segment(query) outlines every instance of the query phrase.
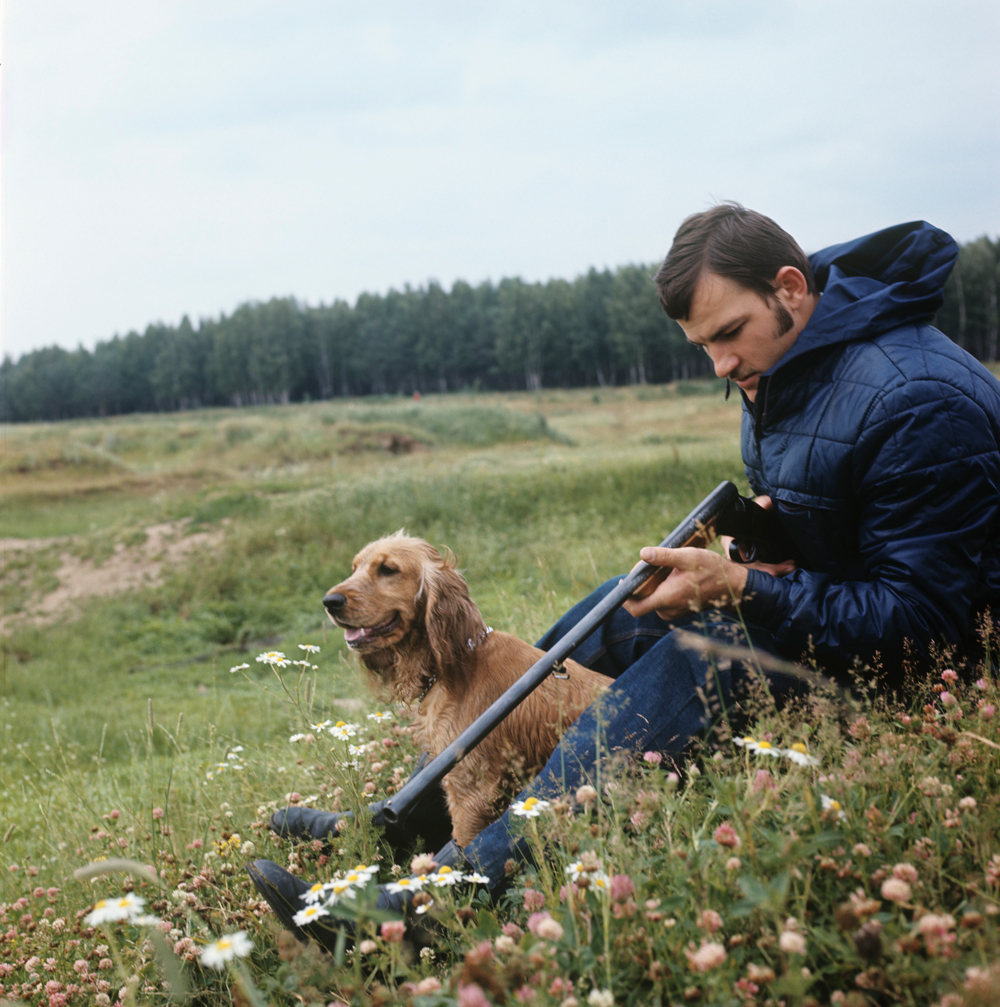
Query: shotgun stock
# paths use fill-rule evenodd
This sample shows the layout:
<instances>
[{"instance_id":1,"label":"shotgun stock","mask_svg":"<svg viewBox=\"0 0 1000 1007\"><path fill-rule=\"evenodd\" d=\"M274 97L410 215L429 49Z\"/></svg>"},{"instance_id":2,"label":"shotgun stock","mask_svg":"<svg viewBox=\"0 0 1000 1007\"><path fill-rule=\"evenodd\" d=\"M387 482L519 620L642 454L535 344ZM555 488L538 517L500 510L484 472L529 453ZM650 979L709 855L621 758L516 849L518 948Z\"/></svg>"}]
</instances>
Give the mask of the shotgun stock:
<instances>
[{"instance_id":1,"label":"shotgun stock","mask_svg":"<svg viewBox=\"0 0 1000 1007\"><path fill-rule=\"evenodd\" d=\"M428 788L434 786L472 749L477 745L533 691L598 627L632 595L647 593L670 572L641 561L619 585L566 634L513 685L420 772L383 803L382 815L388 823L405 825L406 817ZM691 545L707 545L714 536L714 525L717 518L740 497L736 486L728 481L722 483L700 503L661 544L661 548L678 548Z\"/></svg>"}]
</instances>

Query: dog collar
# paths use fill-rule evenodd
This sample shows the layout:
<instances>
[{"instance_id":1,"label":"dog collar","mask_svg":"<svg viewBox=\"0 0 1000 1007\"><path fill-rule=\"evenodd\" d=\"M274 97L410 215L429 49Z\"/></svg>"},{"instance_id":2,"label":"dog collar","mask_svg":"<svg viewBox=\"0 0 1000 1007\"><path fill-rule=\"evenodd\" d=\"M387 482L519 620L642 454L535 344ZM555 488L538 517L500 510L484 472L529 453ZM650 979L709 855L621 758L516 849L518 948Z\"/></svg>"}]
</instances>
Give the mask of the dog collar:
<instances>
[{"instance_id":1,"label":"dog collar","mask_svg":"<svg viewBox=\"0 0 1000 1007\"><path fill-rule=\"evenodd\" d=\"M467 648L471 651L490 634L494 631L492 627L486 626L479 634L474 641L471 637L467 641Z\"/></svg>"},{"instance_id":2,"label":"dog collar","mask_svg":"<svg viewBox=\"0 0 1000 1007\"><path fill-rule=\"evenodd\" d=\"M437 676L432 676L427 680L427 684L421 693L417 696L415 701L419 704L437 681Z\"/></svg>"}]
</instances>

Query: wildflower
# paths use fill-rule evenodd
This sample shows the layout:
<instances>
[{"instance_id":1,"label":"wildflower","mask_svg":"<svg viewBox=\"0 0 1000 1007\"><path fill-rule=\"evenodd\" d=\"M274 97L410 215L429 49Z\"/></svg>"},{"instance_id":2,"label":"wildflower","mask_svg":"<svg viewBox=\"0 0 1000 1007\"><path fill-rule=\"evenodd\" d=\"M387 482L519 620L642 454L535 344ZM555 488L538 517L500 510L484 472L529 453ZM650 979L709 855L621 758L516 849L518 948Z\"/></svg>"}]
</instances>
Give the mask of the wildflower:
<instances>
[{"instance_id":1,"label":"wildflower","mask_svg":"<svg viewBox=\"0 0 1000 1007\"><path fill-rule=\"evenodd\" d=\"M560 941L564 935L564 929L558 922L550 917L540 922L535 931L538 936L544 939L552 941Z\"/></svg>"},{"instance_id":2,"label":"wildflower","mask_svg":"<svg viewBox=\"0 0 1000 1007\"><path fill-rule=\"evenodd\" d=\"M532 888L527 888L524 893L524 909L530 913L535 912L543 909L546 901L544 893Z\"/></svg>"},{"instance_id":3,"label":"wildflower","mask_svg":"<svg viewBox=\"0 0 1000 1007\"><path fill-rule=\"evenodd\" d=\"M665 787L668 792L672 791L677 788L680 782L680 776L675 772L672 771L667 773L665 781ZM697 767L692 763L688 771L694 771ZM696 773L692 775L697 775Z\"/></svg>"},{"instance_id":4,"label":"wildflower","mask_svg":"<svg viewBox=\"0 0 1000 1007\"><path fill-rule=\"evenodd\" d=\"M959 808L971 811L977 807L977 802L975 798L971 796L967 796L962 798L959 802Z\"/></svg>"},{"instance_id":5,"label":"wildflower","mask_svg":"<svg viewBox=\"0 0 1000 1007\"><path fill-rule=\"evenodd\" d=\"M953 694L946 690L941 693L939 697L943 706L950 707L957 706L959 700Z\"/></svg>"},{"instance_id":6,"label":"wildflower","mask_svg":"<svg viewBox=\"0 0 1000 1007\"><path fill-rule=\"evenodd\" d=\"M490 881L489 877L476 872L465 874L464 879L468 883L482 885L488 885Z\"/></svg>"},{"instance_id":7,"label":"wildflower","mask_svg":"<svg viewBox=\"0 0 1000 1007\"><path fill-rule=\"evenodd\" d=\"M619 902L624 902L635 893L635 884L629 876L624 874L616 874L611 878L610 885L610 893L612 900Z\"/></svg>"},{"instance_id":8,"label":"wildflower","mask_svg":"<svg viewBox=\"0 0 1000 1007\"><path fill-rule=\"evenodd\" d=\"M250 665L247 663L243 663L232 667L229 670L231 674L240 671L249 669Z\"/></svg>"},{"instance_id":9,"label":"wildflower","mask_svg":"<svg viewBox=\"0 0 1000 1007\"><path fill-rule=\"evenodd\" d=\"M958 675L953 669L947 669L941 673L941 679L947 683L952 684L958 681Z\"/></svg>"},{"instance_id":10,"label":"wildflower","mask_svg":"<svg viewBox=\"0 0 1000 1007\"><path fill-rule=\"evenodd\" d=\"M751 785L751 789L752 793L757 793L776 790L778 785L769 770L760 769L756 771L754 779Z\"/></svg>"},{"instance_id":11,"label":"wildflower","mask_svg":"<svg viewBox=\"0 0 1000 1007\"><path fill-rule=\"evenodd\" d=\"M793 930L786 930L779 936L779 948L784 952L790 954L804 955L806 952L806 943L804 937L800 934Z\"/></svg>"},{"instance_id":12,"label":"wildflower","mask_svg":"<svg viewBox=\"0 0 1000 1007\"><path fill-rule=\"evenodd\" d=\"M355 886L344 878L336 879L326 883L325 887L330 893L326 903L328 906L333 905L343 897L354 899L356 898Z\"/></svg>"},{"instance_id":13,"label":"wildflower","mask_svg":"<svg viewBox=\"0 0 1000 1007\"><path fill-rule=\"evenodd\" d=\"M367 715L367 719L380 723L391 720L393 715L390 711L380 712L377 711Z\"/></svg>"},{"instance_id":14,"label":"wildflower","mask_svg":"<svg viewBox=\"0 0 1000 1007\"><path fill-rule=\"evenodd\" d=\"M390 883L386 886L386 891L391 894L407 891L418 891L423 888L424 883L421 877L412 877L408 878L401 878L399 881Z\"/></svg>"},{"instance_id":15,"label":"wildflower","mask_svg":"<svg viewBox=\"0 0 1000 1007\"><path fill-rule=\"evenodd\" d=\"M597 792L595 788L588 784L583 784L577 790L575 796L577 802L583 804L591 804L597 799Z\"/></svg>"},{"instance_id":16,"label":"wildflower","mask_svg":"<svg viewBox=\"0 0 1000 1007\"><path fill-rule=\"evenodd\" d=\"M653 765L660 765L662 762L662 756L660 753L653 751L646 751L643 756L644 761Z\"/></svg>"},{"instance_id":17,"label":"wildflower","mask_svg":"<svg viewBox=\"0 0 1000 1007\"><path fill-rule=\"evenodd\" d=\"M246 957L254 946L245 931L238 931L232 934L222 936L216 941L206 946L201 950L200 959L203 965L220 970L224 968L225 963L239 957Z\"/></svg>"},{"instance_id":18,"label":"wildflower","mask_svg":"<svg viewBox=\"0 0 1000 1007\"><path fill-rule=\"evenodd\" d=\"M458 1007L492 1007L489 1000L486 997L481 987L474 983L465 985L459 985L458 992Z\"/></svg>"},{"instance_id":19,"label":"wildflower","mask_svg":"<svg viewBox=\"0 0 1000 1007\"><path fill-rule=\"evenodd\" d=\"M742 862L740 858L734 856L727 859L725 866L727 871L732 871L737 870L742 866Z\"/></svg>"},{"instance_id":20,"label":"wildflower","mask_svg":"<svg viewBox=\"0 0 1000 1007\"><path fill-rule=\"evenodd\" d=\"M439 991L442 987L441 981L432 975L421 980L417 983L415 992L418 996L430 994ZM429 948L423 948L420 955L423 957L425 952L432 950Z\"/></svg>"},{"instance_id":21,"label":"wildflower","mask_svg":"<svg viewBox=\"0 0 1000 1007\"><path fill-rule=\"evenodd\" d=\"M552 920L551 914L548 911L532 912L528 918L528 927L529 931L539 937L539 928L544 922Z\"/></svg>"},{"instance_id":22,"label":"wildflower","mask_svg":"<svg viewBox=\"0 0 1000 1007\"><path fill-rule=\"evenodd\" d=\"M592 1007L614 1007L614 998L611 990L602 990L594 989L588 994L587 1003Z\"/></svg>"},{"instance_id":23,"label":"wildflower","mask_svg":"<svg viewBox=\"0 0 1000 1007\"><path fill-rule=\"evenodd\" d=\"M523 801L515 802L511 805L511 812L515 815L522 817L539 817L540 813L550 807L550 802L532 797L530 797Z\"/></svg>"},{"instance_id":24,"label":"wildflower","mask_svg":"<svg viewBox=\"0 0 1000 1007\"><path fill-rule=\"evenodd\" d=\"M495 939L494 944L496 951L500 954L508 954L515 950L517 945L513 939L506 935L501 935Z\"/></svg>"},{"instance_id":25,"label":"wildflower","mask_svg":"<svg viewBox=\"0 0 1000 1007\"><path fill-rule=\"evenodd\" d=\"M325 883L321 882L316 882L311 887L301 894L300 898L308 904L311 904L320 901L325 889Z\"/></svg>"},{"instance_id":26,"label":"wildflower","mask_svg":"<svg viewBox=\"0 0 1000 1007\"><path fill-rule=\"evenodd\" d=\"M738 746L745 748L748 750L752 750L756 747L757 741L751 736L745 736L733 739L733 743Z\"/></svg>"},{"instance_id":27,"label":"wildflower","mask_svg":"<svg viewBox=\"0 0 1000 1007\"><path fill-rule=\"evenodd\" d=\"M302 926L315 921L330 914L327 909L315 903L307 906L298 912L293 917L293 922L298 926Z\"/></svg>"},{"instance_id":28,"label":"wildflower","mask_svg":"<svg viewBox=\"0 0 1000 1007\"><path fill-rule=\"evenodd\" d=\"M307 645L299 644L298 649L302 650L309 654L315 654L320 652L320 647L315 645Z\"/></svg>"},{"instance_id":29,"label":"wildflower","mask_svg":"<svg viewBox=\"0 0 1000 1007\"><path fill-rule=\"evenodd\" d=\"M912 864L906 863L897 863L892 870L892 875L896 878L912 884L918 880L918 873L916 869Z\"/></svg>"},{"instance_id":30,"label":"wildflower","mask_svg":"<svg viewBox=\"0 0 1000 1007\"><path fill-rule=\"evenodd\" d=\"M723 925L722 917L716 911L709 909L700 913L696 921L698 927L712 934L719 930Z\"/></svg>"},{"instance_id":31,"label":"wildflower","mask_svg":"<svg viewBox=\"0 0 1000 1007\"><path fill-rule=\"evenodd\" d=\"M976 688L982 691L988 689L988 681L984 678L980 678L974 683Z\"/></svg>"},{"instance_id":32,"label":"wildflower","mask_svg":"<svg viewBox=\"0 0 1000 1007\"><path fill-rule=\"evenodd\" d=\"M430 876L428 880L437 887L445 887L457 884L463 880L463 874L455 871L450 866L442 866L436 874Z\"/></svg>"},{"instance_id":33,"label":"wildflower","mask_svg":"<svg viewBox=\"0 0 1000 1007\"><path fill-rule=\"evenodd\" d=\"M910 885L904 880L898 877L890 877L883 882L881 888L881 894L884 899L899 904L909 902L912 894Z\"/></svg>"},{"instance_id":34,"label":"wildflower","mask_svg":"<svg viewBox=\"0 0 1000 1007\"><path fill-rule=\"evenodd\" d=\"M366 887L374 873L371 869L361 870L355 868L347 873L343 879L344 882L357 888L362 889Z\"/></svg>"},{"instance_id":35,"label":"wildflower","mask_svg":"<svg viewBox=\"0 0 1000 1007\"><path fill-rule=\"evenodd\" d=\"M853 846L852 851L857 856L868 857L872 855L871 847L861 841Z\"/></svg>"},{"instance_id":36,"label":"wildflower","mask_svg":"<svg viewBox=\"0 0 1000 1007\"><path fill-rule=\"evenodd\" d=\"M289 662L285 657L284 653L276 651L270 651L258 655L256 659L257 663L263 663L271 666L284 667L288 666Z\"/></svg>"},{"instance_id":37,"label":"wildflower","mask_svg":"<svg viewBox=\"0 0 1000 1007\"><path fill-rule=\"evenodd\" d=\"M401 920L396 921L387 921L381 924L380 934L385 941L392 943L396 943L401 942L405 933L406 923Z\"/></svg>"},{"instance_id":38,"label":"wildflower","mask_svg":"<svg viewBox=\"0 0 1000 1007\"><path fill-rule=\"evenodd\" d=\"M995 713L995 706L992 704L980 703L979 708L978 706L980 719L988 720L992 719Z\"/></svg>"},{"instance_id":39,"label":"wildflower","mask_svg":"<svg viewBox=\"0 0 1000 1007\"><path fill-rule=\"evenodd\" d=\"M765 984L773 981L776 977L774 970L767 966L760 966L750 962L747 967L748 977L751 982Z\"/></svg>"},{"instance_id":40,"label":"wildflower","mask_svg":"<svg viewBox=\"0 0 1000 1007\"><path fill-rule=\"evenodd\" d=\"M296 733L289 737L289 743L296 743L302 740L312 737L312 736L307 734L301 733Z\"/></svg>"},{"instance_id":41,"label":"wildflower","mask_svg":"<svg viewBox=\"0 0 1000 1007\"><path fill-rule=\"evenodd\" d=\"M328 729L330 734L339 740L346 740L357 735L358 725L350 724L342 721L339 721Z\"/></svg>"},{"instance_id":42,"label":"wildflower","mask_svg":"<svg viewBox=\"0 0 1000 1007\"><path fill-rule=\"evenodd\" d=\"M840 802L826 795L821 795L822 810L837 821L845 821L847 817L841 806Z\"/></svg>"},{"instance_id":43,"label":"wildflower","mask_svg":"<svg viewBox=\"0 0 1000 1007\"><path fill-rule=\"evenodd\" d=\"M737 849L742 845L740 837L736 832L731 823L727 821L719 825L713 833L713 838L720 846L728 848Z\"/></svg>"},{"instance_id":44,"label":"wildflower","mask_svg":"<svg viewBox=\"0 0 1000 1007\"><path fill-rule=\"evenodd\" d=\"M718 942L705 942L695 951L685 949L684 953L688 960L691 968L698 972L707 972L723 963L727 957L726 949Z\"/></svg>"},{"instance_id":45,"label":"wildflower","mask_svg":"<svg viewBox=\"0 0 1000 1007\"><path fill-rule=\"evenodd\" d=\"M363 955L370 954L377 950L378 945L375 941L368 939L362 941L358 946L358 951Z\"/></svg>"},{"instance_id":46,"label":"wildflower","mask_svg":"<svg viewBox=\"0 0 1000 1007\"><path fill-rule=\"evenodd\" d=\"M101 923L133 918L140 915L146 901L130 892L119 899L109 900L100 900L95 904L94 908L84 919L85 926L94 927Z\"/></svg>"},{"instance_id":47,"label":"wildflower","mask_svg":"<svg viewBox=\"0 0 1000 1007\"><path fill-rule=\"evenodd\" d=\"M790 748L782 751L783 755L794 763L801 766L817 766L821 763L819 759L809 754L806 745L800 742L793 744Z\"/></svg>"}]
</instances>

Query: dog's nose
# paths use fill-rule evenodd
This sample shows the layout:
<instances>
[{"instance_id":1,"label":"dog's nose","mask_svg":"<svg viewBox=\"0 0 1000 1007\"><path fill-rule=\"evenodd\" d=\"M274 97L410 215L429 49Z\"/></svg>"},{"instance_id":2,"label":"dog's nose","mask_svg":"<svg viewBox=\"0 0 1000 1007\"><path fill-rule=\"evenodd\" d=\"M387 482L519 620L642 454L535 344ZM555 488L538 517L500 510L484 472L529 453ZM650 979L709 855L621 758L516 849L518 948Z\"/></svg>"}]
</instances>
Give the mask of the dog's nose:
<instances>
[{"instance_id":1,"label":"dog's nose","mask_svg":"<svg viewBox=\"0 0 1000 1007\"><path fill-rule=\"evenodd\" d=\"M339 593L329 593L323 599L323 603L328 612L332 615L339 613L343 608L346 603L346 596Z\"/></svg>"}]
</instances>

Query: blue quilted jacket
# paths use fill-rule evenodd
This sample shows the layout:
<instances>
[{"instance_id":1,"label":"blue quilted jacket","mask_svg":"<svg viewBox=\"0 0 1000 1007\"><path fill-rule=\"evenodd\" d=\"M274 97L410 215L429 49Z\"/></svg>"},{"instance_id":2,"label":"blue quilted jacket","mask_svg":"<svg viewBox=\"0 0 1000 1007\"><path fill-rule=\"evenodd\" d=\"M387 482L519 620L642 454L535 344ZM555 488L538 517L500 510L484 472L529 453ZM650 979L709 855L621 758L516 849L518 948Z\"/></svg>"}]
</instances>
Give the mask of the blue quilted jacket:
<instances>
[{"instance_id":1,"label":"blue quilted jacket","mask_svg":"<svg viewBox=\"0 0 1000 1007\"><path fill-rule=\"evenodd\" d=\"M796 548L799 569L780 579L751 569L743 608L747 618L771 630L781 651L798 656L812 644L819 660L833 671L878 654L897 680L906 639L924 653L932 641L962 644L971 639L977 614L989 605L1000 616L1000 381L929 323L942 302L942 287L958 256L952 237L922 221L898 226L817 253L810 258L822 296L810 320L786 355L760 379L755 403L744 398L741 448L752 490L770 495Z\"/></svg>"}]
</instances>

